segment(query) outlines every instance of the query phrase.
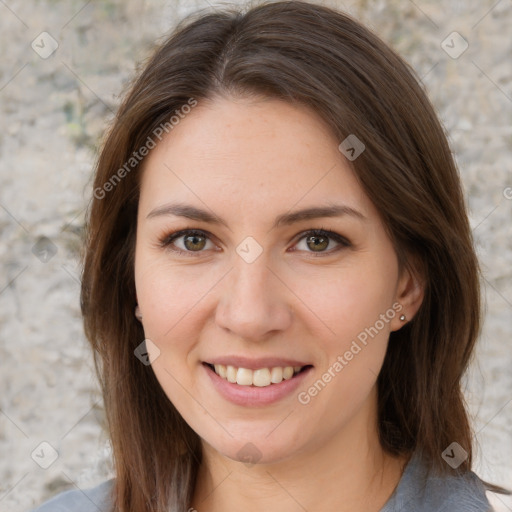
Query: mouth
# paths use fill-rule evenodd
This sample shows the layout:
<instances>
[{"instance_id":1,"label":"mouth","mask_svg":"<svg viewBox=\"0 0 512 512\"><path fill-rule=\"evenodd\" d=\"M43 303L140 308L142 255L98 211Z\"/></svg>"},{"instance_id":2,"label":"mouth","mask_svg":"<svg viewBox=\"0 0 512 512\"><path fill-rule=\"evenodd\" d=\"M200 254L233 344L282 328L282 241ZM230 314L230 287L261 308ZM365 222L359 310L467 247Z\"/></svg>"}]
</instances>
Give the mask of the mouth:
<instances>
[{"instance_id":1,"label":"mouth","mask_svg":"<svg viewBox=\"0 0 512 512\"><path fill-rule=\"evenodd\" d=\"M280 366L264 367L252 370L248 368L232 366L232 365L215 364L205 362L201 363L222 379L232 384L237 384L241 386L257 387L261 388L270 387L281 383L286 380L291 380L313 367L309 364L302 366Z\"/></svg>"}]
</instances>

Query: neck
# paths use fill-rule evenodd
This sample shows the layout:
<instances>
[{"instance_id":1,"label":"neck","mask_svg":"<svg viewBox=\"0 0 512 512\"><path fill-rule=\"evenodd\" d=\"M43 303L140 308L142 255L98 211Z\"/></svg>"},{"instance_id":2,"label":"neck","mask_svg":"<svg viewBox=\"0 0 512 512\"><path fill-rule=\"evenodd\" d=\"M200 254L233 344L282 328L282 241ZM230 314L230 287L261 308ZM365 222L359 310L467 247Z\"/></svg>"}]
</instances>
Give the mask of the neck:
<instances>
[{"instance_id":1,"label":"neck","mask_svg":"<svg viewBox=\"0 0 512 512\"><path fill-rule=\"evenodd\" d=\"M373 408L369 407L360 411L341 432L336 432L329 441L319 445L312 444L292 457L274 463L249 465L224 457L207 444L203 442L203 461L199 471L192 506L197 511L222 512L229 510L280 512L303 510L310 512L333 510L340 512L380 512L399 482L407 459L393 457L383 451L378 440L375 415L371 413Z\"/></svg>"}]
</instances>

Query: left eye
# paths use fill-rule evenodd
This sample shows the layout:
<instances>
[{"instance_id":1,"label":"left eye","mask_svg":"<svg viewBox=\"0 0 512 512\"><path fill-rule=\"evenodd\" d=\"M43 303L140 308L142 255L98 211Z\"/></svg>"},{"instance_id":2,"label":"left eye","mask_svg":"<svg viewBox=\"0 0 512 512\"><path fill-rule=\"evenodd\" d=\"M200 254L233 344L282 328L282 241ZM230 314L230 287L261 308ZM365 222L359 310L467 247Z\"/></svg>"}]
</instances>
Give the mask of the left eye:
<instances>
[{"instance_id":1,"label":"left eye","mask_svg":"<svg viewBox=\"0 0 512 512\"><path fill-rule=\"evenodd\" d=\"M160 246L181 254L194 255L203 252L208 242L213 245L209 234L200 230L182 230L166 236L160 240ZM302 233L298 239L298 242L304 240L307 247L314 250L306 250L306 252L321 254L325 253L330 254L351 245L347 239L336 233L322 229L315 229ZM331 241L335 241L338 246L328 251L325 250L331 245ZM181 247L177 246L176 242L182 239L180 243ZM296 246L301 245L297 243Z\"/></svg>"},{"instance_id":2,"label":"left eye","mask_svg":"<svg viewBox=\"0 0 512 512\"><path fill-rule=\"evenodd\" d=\"M345 247L349 247L351 244L347 239L336 233L320 229L315 229L303 234L299 240L300 241L304 239L307 247L315 249L312 251L307 251L305 252L322 253L326 252L329 254L337 251ZM333 240L339 245L332 250L326 251L324 250L330 246Z\"/></svg>"}]
</instances>

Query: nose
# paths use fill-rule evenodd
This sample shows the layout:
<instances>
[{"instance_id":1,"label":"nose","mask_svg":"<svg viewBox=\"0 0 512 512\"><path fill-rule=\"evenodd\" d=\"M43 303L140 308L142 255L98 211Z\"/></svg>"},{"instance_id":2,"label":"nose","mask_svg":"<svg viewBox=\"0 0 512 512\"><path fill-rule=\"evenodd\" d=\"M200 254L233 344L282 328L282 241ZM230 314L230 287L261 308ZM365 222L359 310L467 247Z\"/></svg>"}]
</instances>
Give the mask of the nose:
<instances>
[{"instance_id":1,"label":"nose","mask_svg":"<svg viewBox=\"0 0 512 512\"><path fill-rule=\"evenodd\" d=\"M268 260L263 252L254 262L249 263L240 257L236 257L233 269L229 273L224 282L216 311L216 324L238 338L249 341L263 341L290 327L292 319L292 313L290 299L294 296L278 274L268 266Z\"/></svg>"}]
</instances>

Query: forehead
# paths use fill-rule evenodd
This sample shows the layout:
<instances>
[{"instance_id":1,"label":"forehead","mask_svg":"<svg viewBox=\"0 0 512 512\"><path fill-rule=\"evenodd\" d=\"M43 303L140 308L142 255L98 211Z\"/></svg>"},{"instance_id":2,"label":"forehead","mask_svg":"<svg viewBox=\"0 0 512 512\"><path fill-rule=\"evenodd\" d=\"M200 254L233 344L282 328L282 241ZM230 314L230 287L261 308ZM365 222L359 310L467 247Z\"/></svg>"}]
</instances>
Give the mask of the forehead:
<instances>
[{"instance_id":1,"label":"forehead","mask_svg":"<svg viewBox=\"0 0 512 512\"><path fill-rule=\"evenodd\" d=\"M241 209L258 210L262 213L275 203L280 211L286 206L291 207L298 202L315 204L342 201L367 213L371 207L348 162L338 149L339 143L321 118L308 108L274 99L237 99L217 98L206 102L201 102L175 126L149 154L144 163L141 185L140 208L146 210L171 199L178 199L196 203L204 202L211 208L222 203L237 205Z\"/></svg>"}]
</instances>

